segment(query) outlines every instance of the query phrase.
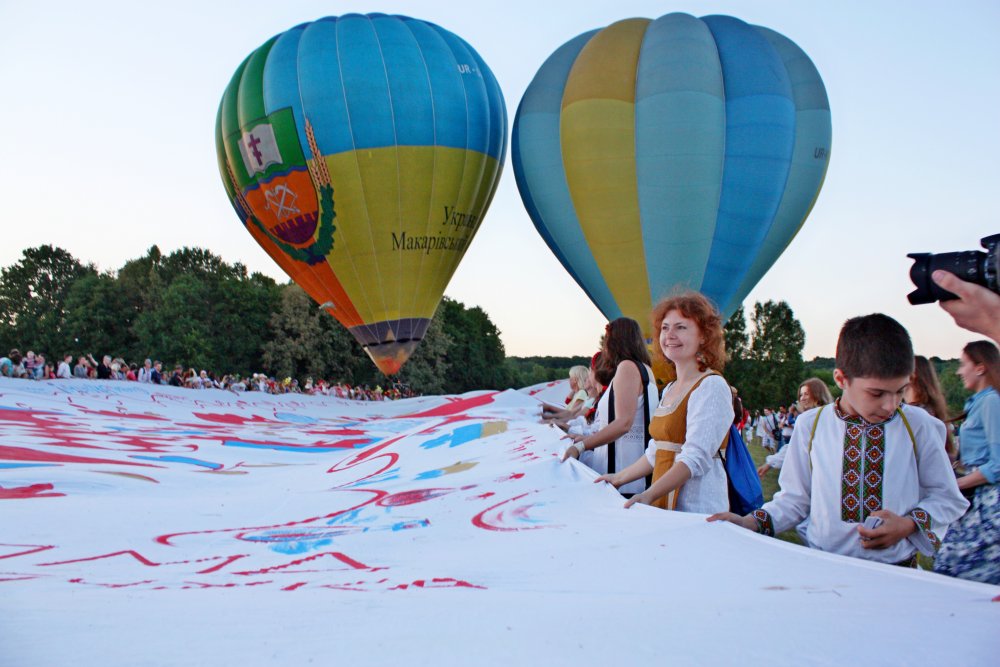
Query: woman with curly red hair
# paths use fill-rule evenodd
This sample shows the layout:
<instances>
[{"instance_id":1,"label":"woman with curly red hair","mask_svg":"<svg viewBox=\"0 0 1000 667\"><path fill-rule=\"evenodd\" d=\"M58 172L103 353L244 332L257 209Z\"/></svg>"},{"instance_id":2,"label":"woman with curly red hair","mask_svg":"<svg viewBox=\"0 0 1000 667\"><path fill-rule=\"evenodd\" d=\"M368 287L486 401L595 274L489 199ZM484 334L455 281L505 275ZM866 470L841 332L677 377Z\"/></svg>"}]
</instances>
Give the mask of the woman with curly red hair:
<instances>
[{"instance_id":1,"label":"woman with curly red hair","mask_svg":"<svg viewBox=\"0 0 1000 667\"><path fill-rule=\"evenodd\" d=\"M663 395L650 424L650 442L644 455L618 474L601 476L597 481L607 481L617 487L652 473L653 485L625 502L626 509L636 502L681 511L707 513L726 511L729 506L727 480L719 451L727 441L734 414L731 390L721 374L726 356L721 317L707 297L695 292L686 292L663 300L653 311L654 330L659 332L659 353L675 368L677 379L665 387Z\"/></svg>"}]
</instances>

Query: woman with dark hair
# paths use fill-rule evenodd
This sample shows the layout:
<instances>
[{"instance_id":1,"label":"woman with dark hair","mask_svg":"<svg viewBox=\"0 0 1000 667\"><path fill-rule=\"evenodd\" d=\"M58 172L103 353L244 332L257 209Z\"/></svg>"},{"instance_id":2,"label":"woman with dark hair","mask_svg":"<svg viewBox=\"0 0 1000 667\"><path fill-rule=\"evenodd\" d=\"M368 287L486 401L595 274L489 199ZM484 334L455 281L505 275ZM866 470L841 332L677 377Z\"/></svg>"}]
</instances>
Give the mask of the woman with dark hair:
<instances>
[{"instance_id":1,"label":"woman with dark hair","mask_svg":"<svg viewBox=\"0 0 1000 667\"><path fill-rule=\"evenodd\" d=\"M597 430L591 434L571 433L565 436L573 441L563 456L563 461L570 457L579 459L584 453L593 450L593 458L585 463L601 474L622 469L641 455L646 444L647 411L656 403L658 394L648 352L638 322L629 318L619 318L609 323L604 337L599 365L594 374L600 380L613 372L608 388L598 403L595 422ZM626 496L645 490L645 481L637 478L619 489Z\"/></svg>"},{"instance_id":2,"label":"woman with dark hair","mask_svg":"<svg viewBox=\"0 0 1000 667\"><path fill-rule=\"evenodd\" d=\"M653 311L654 330L659 332L658 352L676 369L676 380L667 385L650 425L651 440L645 453L621 473L604 475L597 481L606 481L618 487L651 474L653 482L649 489L633 497L625 505L626 509L636 502L654 505L666 509L709 514L729 510L727 478L719 452L727 440L734 416L732 392L720 372L725 362L725 347L720 314L708 299L697 292L688 292L663 300Z\"/></svg>"},{"instance_id":3,"label":"woman with dark hair","mask_svg":"<svg viewBox=\"0 0 1000 667\"><path fill-rule=\"evenodd\" d=\"M1000 584L1000 439L1000 353L992 342L983 340L967 344L963 350L957 373L967 389L974 392L965 405L964 421L959 431L961 461L971 472L957 479L960 491L973 493L970 507L964 515L950 526L934 564L935 572L986 583Z\"/></svg>"},{"instance_id":4,"label":"woman with dark hair","mask_svg":"<svg viewBox=\"0 0 1000 667\"><path fill-rule=\"evenodd\" d=\"M910 384L904 389L904 399L907 404L922 408L930 414L945 423L947 428L945 442L945 446L951 460L955 461L957 457L957 451L954 445L951 426L948 422L948 412L947 405L941 385L934 367L926 357L918 355L915 358L915 369L910 378Z\"/></svg>"}]
</instances>

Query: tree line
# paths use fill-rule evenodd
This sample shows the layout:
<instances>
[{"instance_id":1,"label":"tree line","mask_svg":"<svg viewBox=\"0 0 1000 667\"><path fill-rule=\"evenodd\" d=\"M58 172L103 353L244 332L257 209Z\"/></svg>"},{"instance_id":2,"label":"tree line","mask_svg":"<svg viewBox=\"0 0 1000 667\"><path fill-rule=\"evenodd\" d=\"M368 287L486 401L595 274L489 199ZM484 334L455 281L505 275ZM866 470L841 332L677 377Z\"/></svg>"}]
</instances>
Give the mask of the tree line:
<instances>
[{"instance_id":1,"label":"tree line","mask_svg":"<svg viewBox=\"0 0 1000 667\"><path fill-rule=\"evenodd\" d=\"M24 250L19 261L0 270L0 354L15 347L46 353L55 362L65 354L109 354L139 363L146 358L161 359L168 369L175 364L222 373L248 374L262 371L277 378L320 379L372 386L401 382L424 394L459 393L471 390L516 388L564 378L572 365L589 365L589 357L507 357L498 329L483 309L444 297L424 339L400 374L390 379L379 372L350 333L292 282L281 284L238 263L229 264L206 249L184 248L165 255L155 246L115 271L101 271L58 247L44 245ZM756 303L748 321L741 306L724 327L730 359L724 374L750 408L787 404L795 398L799 382L809 375L819 375L833 388L832 364L818 359L807 365L801 357L806 335L786 301ZM960 407L964 394L949 362L935 359L950 402ZM595 332L595 352L601 343Z\"/></svg>"},{"instance_id":2,"label":"tree line","mask_svg":"<svg viewBox=\"0 0 1000 667\"><path fill-rule=\"evenodd\" d=\"M19 261L0 270L0 355L13 348L43 352L55 363L64 355L107 354L141 364L145 358L162 360L167 369L177 364L222 374L264 372L275 377L311 378L374 386L400 382L424 394L459 393L476 389L503 389L563 378L571 365L587 361L582 358L507 358L499 331L484 310L444 297L425 337L399 375L389 378L380 373L354 338L292 282L281 284L238 263L229 264L206 249L184 248L165 255L156 246L114 271L101 271L61 248L44 245L24 250Z\"/></svg>"}]
</instances>

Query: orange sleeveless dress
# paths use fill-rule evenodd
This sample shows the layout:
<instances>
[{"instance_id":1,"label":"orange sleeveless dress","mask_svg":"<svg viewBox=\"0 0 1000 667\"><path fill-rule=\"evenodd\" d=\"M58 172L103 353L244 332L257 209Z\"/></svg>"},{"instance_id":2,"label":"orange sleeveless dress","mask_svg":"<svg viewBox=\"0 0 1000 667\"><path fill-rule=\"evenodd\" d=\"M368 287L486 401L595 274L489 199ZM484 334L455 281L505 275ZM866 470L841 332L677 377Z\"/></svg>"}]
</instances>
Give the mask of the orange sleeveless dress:
<instances>
[{"instance_id":1,"label":"orange sleeveless dress","mask_svg":"<svg viewBox=\"0 0 1000 667\"><path fill-rule=\"evenodd\" d=\"M668 410L661 405L654 411L649 428L650 436L656 448L652 478L653 484L671 469L686 439L688 402L691 394L707 378L720 373L711 371L698 380L688 391L675 408ZM654 501L651 505L664 509L676 509L682 486ZM728 433L720 445L724 447L728 442Z\"/></svg>"}]
</instances>

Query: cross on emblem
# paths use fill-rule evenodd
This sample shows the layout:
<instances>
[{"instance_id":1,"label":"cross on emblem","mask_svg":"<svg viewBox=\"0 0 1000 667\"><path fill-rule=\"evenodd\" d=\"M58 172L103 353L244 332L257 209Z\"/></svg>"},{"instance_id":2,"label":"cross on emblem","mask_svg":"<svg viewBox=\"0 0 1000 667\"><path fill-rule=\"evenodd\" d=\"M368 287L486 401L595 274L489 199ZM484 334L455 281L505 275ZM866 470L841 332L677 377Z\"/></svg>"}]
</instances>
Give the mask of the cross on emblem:
<instances>
[{"instance_id":1,"label":"cross on emblem","mask_svg":"<svg viewBox=\"0 0 1000 667\"><path fill-rule=\"evenodd\" d=\"M253 157L257 160L258 166L263 166L263 155L257 146L261 143L261 140L251 133L250 138L247 143L253 153Z\"/></svg>"},{"instance_id":2,"label":"cross on emblem","mask_svg":"<svg viewBox=\"0 0 1000 667\"><path fill-rule=\"evenodd\" d=\"M297 197L296 193L285 185L282 184L264 192L268 208L272 209L279 220L284 220L291 216L302 212L294 206Z\"/></svg>"}]
</instances>

